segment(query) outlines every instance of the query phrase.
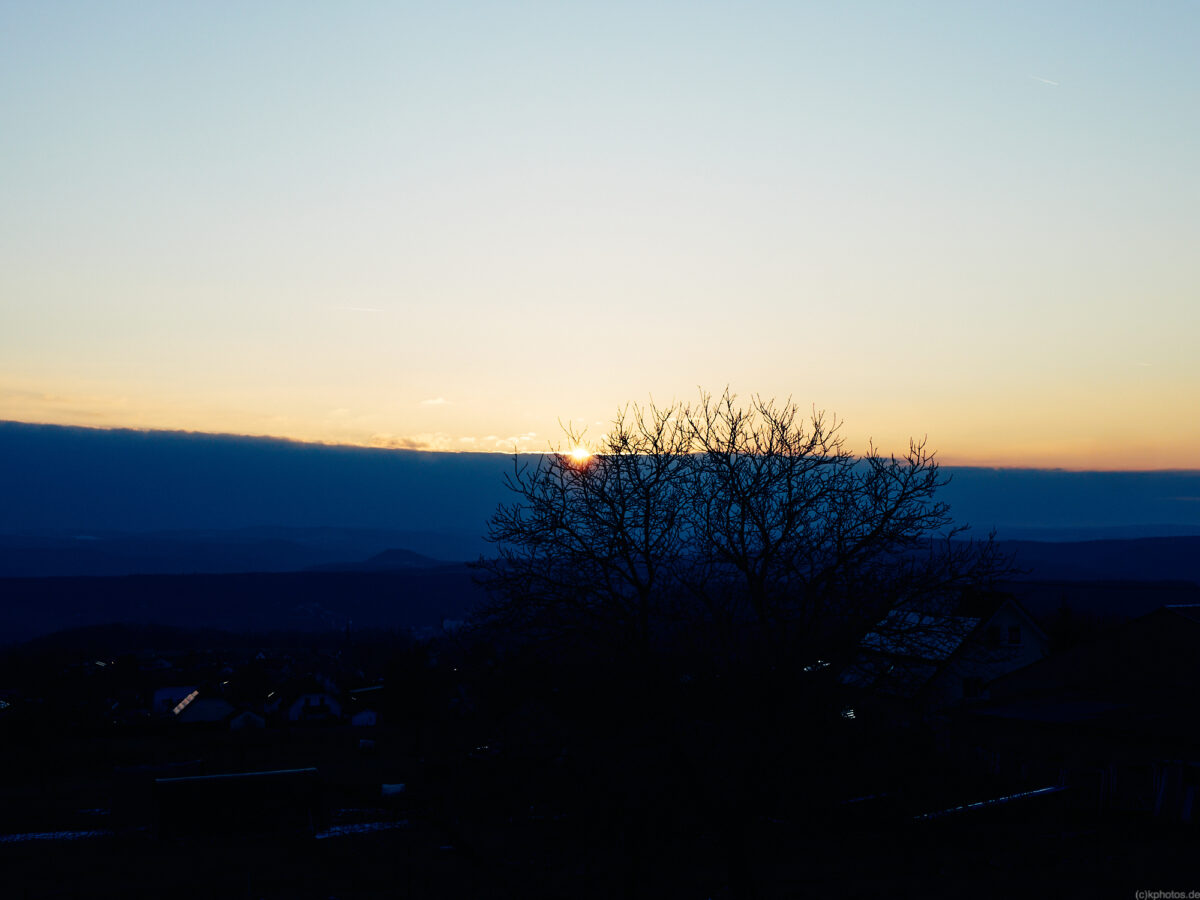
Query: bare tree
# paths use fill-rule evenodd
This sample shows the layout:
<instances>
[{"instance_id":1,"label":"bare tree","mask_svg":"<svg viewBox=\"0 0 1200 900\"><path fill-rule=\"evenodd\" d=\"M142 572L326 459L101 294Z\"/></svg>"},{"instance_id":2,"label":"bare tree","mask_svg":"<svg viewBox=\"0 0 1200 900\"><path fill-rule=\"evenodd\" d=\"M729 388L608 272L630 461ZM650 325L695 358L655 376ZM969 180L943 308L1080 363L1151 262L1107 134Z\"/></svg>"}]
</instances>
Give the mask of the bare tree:
<instances>
[{"instance_id":1,"label":"bare tree","mask_svg":"<svg viewBox=\"0 0 1200 900\"><path fill-rule=\"evenodd\" d=\"M948 481L924 441L912 441L904 456L884 456L873 446L860 458L848 451L837 420L815 409L807 418L791 400L780 403L754 396L744 407L727 391L719 397L702 395L699 404L686 410L695 452L697 556L705 561L705 581L712 585L714 569L733 576L738 588L726 594L744 603L759 628L763 648L773 665L791 657L806 663L816 656L844 652L891 610L903 609L914 615L892 619L927 623L948 612L963 588L992 580L1006 568L990 537L981 543L964 541L965 526L954 525L948 505L935 496Z\"/></svg>"},{"instance_id":2,"label":"bare tree","mask_svg":"<svg viewBox=\"0 0 1200 900\"><path fill-rule=\"evenodd\" d=\"M488 538L498 546L498 557L479 563L493 598L488 613L533 628L584 631L647 654L657 639L696 626L773 666L848 654L862 634L886 621L898 628L927 629L942 620L963 588L991 579L1005 568L991 541L966 543L936 493L948 481L923 441L913 441L904 456L883 456L873 446L860 458L848 451L837 420L815 410L805 417L796 404L754 397L744 406L727 390L719 398L703 393L697 403L624 408L591 456L582 460L565 451L515 459L507 484L516 500L499 508L489 523ZM568 429L565 436L572 447L584 437ZM912 615L887 616L897 609Z\"/></svg>"},{"instance_id":3,"label":"bare tree","mask_svg":"<svg viewBox=\"0 0 1200 900\"><path fill-rule=\"evenodd\" d=\"M497 545L498 557L479 562L493 599L487 614L532 630L584 631L613 646L648 652L655 624L664 614L688 546L693 542L688 514L689 431L678 407L650 407L629 406L619 413L595 453L582 456L569 450L582 447L585 435L565 427L568 449L537 456L516 455L505 485L518 497L514 503L501 505L488 523L488 538Z\"/></svg>"}]
</instances>

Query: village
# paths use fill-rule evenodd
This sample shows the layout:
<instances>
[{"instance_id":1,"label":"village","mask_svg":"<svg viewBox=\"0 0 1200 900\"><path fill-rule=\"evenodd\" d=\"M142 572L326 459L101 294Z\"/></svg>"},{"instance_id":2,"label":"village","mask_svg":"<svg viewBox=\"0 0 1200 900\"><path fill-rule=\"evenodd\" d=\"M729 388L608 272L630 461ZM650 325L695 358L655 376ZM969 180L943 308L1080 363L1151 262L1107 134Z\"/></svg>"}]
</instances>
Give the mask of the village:
<instances>
[{"instance_id":1,"label":"village","mask_svg":"<svg viewBox=\"0 0 1200 900\"><path fill-rule=\"evenodd\" d=\"M1183 865L1194 834L1200 767L1200 729L1195 718L1200 606L1175 605L1072 633L1061 609L1039 620L1009 594L963 604L937 639L910 642L868 633L853 664L835 672L818 661L796 675L820 686L759 744L715 733L709 723L740 697L743 730L765 703L745 703L747 684L720 686L699 671L640 698L602 664L501 647L451 621L422 633L229 636L225 646L178 631L111 627L8 651L0 665L0 858L29 876L65 857L96 867L150 855L168 868L199 847L223 866L191 885L199 895L213 889L250 891L247 896L383 896L398 883L404 896L506 896L533 877L554 897L582 878L593 879L596 892L682 880L699 890L750 878L764 896L781 896L848 878L905 883L936 862L948 885L974 883L981 865L994 873L998 895L1030 866L1058 873L1064 888ZM730 791L748 797L746 872L733 872L723 831ZM257 854L282 842L327 874L289 879ZM847 874L853 846L882 838L893 848ZM763 748L793 753L792 761L762 758L760 782L742 768ZM701 792L676 767L729 779ZM656 724L630 710L659 703ZM62 896L78 896L84 882L68 878ZM97 656L96 646L123 647L125 651ZM354 862L328 868L330 853ZM811 766L826 769L815 785Z\"/></svg>"}]
</instances>

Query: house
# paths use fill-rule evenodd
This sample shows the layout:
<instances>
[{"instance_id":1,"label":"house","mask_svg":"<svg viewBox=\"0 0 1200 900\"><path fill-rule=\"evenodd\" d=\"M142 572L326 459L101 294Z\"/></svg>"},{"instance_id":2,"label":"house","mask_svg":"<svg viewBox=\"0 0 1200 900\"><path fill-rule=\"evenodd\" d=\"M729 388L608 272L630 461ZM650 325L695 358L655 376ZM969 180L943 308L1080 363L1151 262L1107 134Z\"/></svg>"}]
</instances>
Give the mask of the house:
<instances>
[{"instance_id":1,"label":"house","mask_svg":"<svg viewBox=\"0 0 1200 900\"><path fill-rule=\"evenodd\" d=\"M340 702L330 693L324 691L305 692L296 697L287 708L286 716L288 721L298 723L329 722L339 720L342 715L342 708Z\"/></svg>"},{"instance_id":2,"label":"house","mask_svg":"<svg viewBox=\"0 0 1200 900\"><path fill-rule=\"evenodd\" d=\"M267 718L282 722L301 723L334 722L341 720L344 715L343 703L339 693L332 687L330 681L308 674L301 677L292 678L267 693L261 710Z\"/></svg>"},{"instance_id":3,"label":"house","mask_svg":"<svg viewBox=\"0 0 1200 900\"><path fill-rule=\"evenodd\" d=\"M222 698L200 696L183 706L175 717L176 721L187 724L210 724L223 723L236 713L235 707Z\"/></svg>"},{"instance_id":4,"label":"house","mask_svg":"<svg viewBox=\"0 0 1200 900\"><path fill-rule=\"evenodd\" d=\"M1046 657L1050 643L1043 629L1012 597L992 595L963 599L950 615L902 609L890 611L860 642L856 658L841 674L841 683L879 697L907 704L924 713L935 713L964 702L986 699L991 681Z\"/></svg>"},{"instance_id":5,"label":"house","mask_svg":"<svg viewBox=\"0 0 1200 900\"><path fill-rule=\"evenodd\" d=\"M348 694L348 702L346 712L353 726L362 727L371 727L377 725L379 717L377 710L381 702L385 700L385 687L381 684L377 684L350 690Z\"/></svg>"},{"instance_id":6,"label":"house","mask_svg":"<svg viewBox=\"0 0 1200 900\"><path fill-rule=\"evenodd\" d=\"M1197 652L1200 635L1200 605L1167 605L1105 632L1091 642L1071 648L997 681L995 685L995 699L1008 700L1073 690L1142 700L1146 694L1159 697L1164 693L1190 693L1200 682L1200 656Z\"/></svg>"},{"instance_id":7,"label":"house","mask_svg":"<svg viewBox=\"0 0 1200 900\"><path fill-rule=\"evenodd\" d=\"M173 713L179 705L190 697L194 699L194 695L198 695L198 688L194 685L186 686L169 686L157 688L153 693L151 707L152 712L165 715Z\"/></svg>"},{"instance_id":8,"label":"house","mask_svg":"<svg viewBox=\"0 0 1200 900\"><path fill-rule=\"evenodd\" d=\"M172 663L163 657L156 655L150 655L150 656L139 659L138 665L139 671L144 673L163 672L173 668Z\"/></svg>"},{"instance_id":9,"label":"house","mask_svg":"<svg viewBox=\"0 0 1200 900\"><path fill-rule=\"evenodd\" d=\"M228 724L230 731L236 732L258 730L265 728L267 722L264 718L249 710L244 710L230 717Z\"/></svg>"}]
</instances>

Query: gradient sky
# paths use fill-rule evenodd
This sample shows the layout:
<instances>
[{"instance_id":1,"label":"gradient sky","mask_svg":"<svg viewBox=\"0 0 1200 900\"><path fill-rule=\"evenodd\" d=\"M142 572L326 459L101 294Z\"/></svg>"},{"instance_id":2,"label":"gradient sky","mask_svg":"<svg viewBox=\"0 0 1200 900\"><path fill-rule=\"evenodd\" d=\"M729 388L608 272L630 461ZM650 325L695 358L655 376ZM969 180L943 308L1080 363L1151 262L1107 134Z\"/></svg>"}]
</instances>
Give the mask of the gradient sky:
<instances>
[{"instance_id":1,"label":"gradient sky","mask_svg":"<svg viewBox=\"0 0 1200 900\"><path fill-rule=\"evenodd\" d=\"M838 413L854 446L871 436L886 449L924 433L946 462L1102 468L1200 467L1200 3L615 3L0 3L0 419L184 429L442 449L544 448L564 419L603 423L626 400L693 398L697 386L785 396Z\"/></svg>"}]
</instances>

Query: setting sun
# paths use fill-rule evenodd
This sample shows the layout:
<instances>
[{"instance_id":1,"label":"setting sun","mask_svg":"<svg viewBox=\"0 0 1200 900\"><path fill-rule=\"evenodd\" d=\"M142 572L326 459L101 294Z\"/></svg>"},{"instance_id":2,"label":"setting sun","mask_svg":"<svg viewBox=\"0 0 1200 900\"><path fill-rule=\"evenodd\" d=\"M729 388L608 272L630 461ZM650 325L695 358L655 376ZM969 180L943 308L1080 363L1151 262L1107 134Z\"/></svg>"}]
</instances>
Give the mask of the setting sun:
<instances>
[{"instance_id":1,"label":"setting sun","mask_svg":"<svg viewBox=\"0 0 1200 900\"><path fill-rule=\"evenodd\" d=\"M571 450L569 454L574 461L578 463L585 463L591 458L592 454L587 448L581 445L577 445Z\"/></svg>"}]
</instances>

